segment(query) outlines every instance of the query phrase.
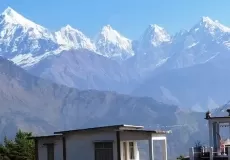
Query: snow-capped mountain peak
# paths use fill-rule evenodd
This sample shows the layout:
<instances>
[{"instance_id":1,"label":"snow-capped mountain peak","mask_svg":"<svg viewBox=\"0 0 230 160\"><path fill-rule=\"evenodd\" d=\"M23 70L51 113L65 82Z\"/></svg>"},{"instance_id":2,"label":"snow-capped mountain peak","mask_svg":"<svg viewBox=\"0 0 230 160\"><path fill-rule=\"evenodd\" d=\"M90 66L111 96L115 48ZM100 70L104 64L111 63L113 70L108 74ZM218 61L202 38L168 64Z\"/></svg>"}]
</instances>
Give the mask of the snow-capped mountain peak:
<instances>
[{"instance_id":1,"label":"snow-capped mountain peak","mask_svg":"<svg viewBox=\"0 0 230 160\"><path fill-rule=\"evenodd\" d=\"M7 38L10 38L12 35L12 33L18 33L16 32L20 29L22 29L22 33L26 34L26 33L30 35L32 39L33 38L44 38L53 40L52 34L45 28L29 20L18 13L14 10L12 8L8 7L8 8L4 10L4 11L0 16L0 25L5 26L2 28L4 29L0 31L1 33L1 35L10 34L8 33L9 31L11 35L8 35ZM2 38L4 38L0 36L0 40Z\"/></svg>"},{"instance_id":2,"label":"snow-capped mountain peak","mask_svg":"<svg viewBox=\"0 0 230 160\"><path fill-rule=\"evenodd\" d=\"M214 21L210 18L206 16L203 16L201 19L202 22L205 23L214 23Z\"/></svg>"},{"instance_id":3,"label":"snow-capped mountain peak","mask_svg":"<svg viewBox=\"0 0 230 160\"><path fill-rule=\"evenodd\" d=\"M165 31L164 28L161 27L155 24L150 24L148 28L149 31L151 31L151 30L155 32L156 33L164 32Z\"/></svg>"},{"instance_id":4,"label":"snow-capped mountain peak","mask_svg":"<svg viewBox=\"0 0 230 160\"><path fill-rule=\"evenodd\" d=\"M105 56L114 58L125 59L129 57L134 55L132 48L131 40L123 36L117 31L113 29L110 25L107 25L102 28L100 33L96 36L95 43L97 47L97 51L101 53L101 54Z\"/></svg>"},{"instance_id":5,"label":"snow-capped mountain peak","mask_svg":"<svg viewBox=\"0 0 230 160\"><path fill-rule=\"evenodd\" d=\"M67 26L61 28L60 31L55 32L55 37L58 44L64 46L68 48L72 48L77 49L83 48L95 51L95 46L88 37L87 37L80 31L74 28L69 25L65 25Z\"/></svg>"},{"instance_id":6,"label":"snow-capped mountain peak","mask_svg":"<svg viewBox=\"0 0 230 160\"><path fill-rule=\"evenodd\" d=\"M46 52L54 49L58 47L56 45L54 42L54 38L51 32L50 32L45 28L29 20L18 13L11 8L9 6L0 16L0 50L3 57L10 59L14 58L21 62L26 59L33 54L39 56L43 55Z\"/></svg>"},{"instance_id":7,"label":"snow-capped mountain peak","mask_svg":"<svg viewBox=\"0 0 230 160\"><path fill-rule=\"evenodd\" d=\"M205 17L202 17L200 21L199 20L198 24L194 25L196 26L191 29L197 31L200 29L202 29L206 30L213 35L217 34L215 33L220 33L220 32L224 33L228 33L230 32L230 28L223 25L224 24L219 23L219 21L215 20L210 19L212 18L207 17L203 16Z\"/></svg>"},{"instance_id":8,"label":"snow-capped mountain peak","mask_svg":"<svg viewBox=\"0 0 230 160\"><path fill-rule=\"evenodd\" d=\"M114 29L110 26L112 25L107 24L109 25L105 25L102 29L102 33L104 31L105 32L114 31Z\"/></svg>"},{"instance_id":9,"label":"snow-capped mountain peak","mask_svg":"<svg viewBox=\"0 0 230 160\"><path fill-rule=\"evenodd\" d=\"M19 14L10 7L7 7L3 12L1 15L14 17L15 16L22 16Z\"/></svg>"},{"instance_id":10,"label":"snow-capped mountain peak","mask_svg":"<svg viewBox=\"0 0 230 160\"><path fill-rule=\"evenodd\" d=\"M76 29L75 29L71 26L68 24L64 27L60 29L71 30L75 30L76 32Z\"/></svg>"},{"instance_id":11,"label":"snow-capped mountain peak","mask_svg":"<svg viewBox=\"0 0 230 160\"><path fill-rule=\"evenodd\" d=\"M130 42L130 40L121 35L118 31L114 30L110 25L107 25L103 27L99 35L100 36L96 38L100 38L106 40L104 41L110 42L115 44L118 43L118 44L122 43L125 45L130 45L126 42ZM128 47L126 46L120 46L123 47ZM123 43L124 41L126 43Z\"/></svg>"},{"instance_id":12,"label":"snow-capped mountain peak","mask_svg":"<svg viewBox=\"0 0 230 160\"><path fill-rule=\"evenodd\" d=\"M67 32L68 33L69 32L73 32L79 34L81 36L85 36L82 32L74 28L68 24L69 25L65 25L67 26L61 28L60 31L60 32L64 32L62 33Z\"/></svg>"},{"instance_id":13,"label":"snow-capped mountain peak","mask_svg":"<svg viewBox=\"0 0 230 160\"><path fill-rule=\"evenodd\" d=\"M31 21L24 17L20 14L16 12L16 11L9 7L8 8L4 10L4 11L1 15L2 18L0 18L1 21L1 19L6 22L4 23L17 24L24 26L22 27L29 28L36 28L41 30L42 29L46 29L41 26Z\"/></svg>"},{"instance_id":14,"label":"snow-capped mountain peak","mask_svg":"<svg viewBox=\"0 0 230 160\"><path fill-rule=\"evenodd\" d=\"M171 37L170 36L165 29L155 24L152 24L148 26L148 27L145 31L141 37L139 41L140 43L145 44L143 47L145 46L145 48L147 44L149 45L151 45L155 47L161 45L162 43L169 42L171 41Z\"/></svg>"}]
</instances>

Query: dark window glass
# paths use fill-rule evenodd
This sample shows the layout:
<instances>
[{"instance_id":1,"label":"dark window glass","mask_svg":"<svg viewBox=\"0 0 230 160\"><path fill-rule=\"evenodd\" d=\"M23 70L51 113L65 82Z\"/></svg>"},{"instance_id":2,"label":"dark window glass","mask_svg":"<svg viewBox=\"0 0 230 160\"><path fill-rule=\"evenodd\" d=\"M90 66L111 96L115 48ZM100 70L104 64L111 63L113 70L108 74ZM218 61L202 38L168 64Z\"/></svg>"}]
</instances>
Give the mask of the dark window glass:
<instances>
[{"instance_id":1,"label":"dark window glass","mask_svg":"<svg viewBox=\"0 0 230 160\"><path fill-rule=\"evenodd\" d=\"M95 145L96 150L97 149L102 148L104 148L104 144L101 142L96 142Z\"/></svg>"},{"instance_id":2,"label":"dark window glass","mask_svg":"<svg viewBox=\"0 0 230 160\"><path fill-rule=\"evenodd\" d=\"M95 160L113 160L113 142L96 142L95 145Z\"/></svg>"},{"instance_id":3,"label":"dark window glass","mask_svg":"<svg viewBox=\"0 0 230 160\"><path fill-rule=\"evenodd\" d=\"M54 144L48 144L47 147L47 160L54 160Z\"/></svg>"},{"instance_id":4,"label":"dark window glass","mask_svg":"<svg viewBox=\"0 0 230 160\"><path fill-rule=\"evenodd\" d=\"M110 149L113 148L113 143L109 142L105 143L104 144L104 148Z\"/></svg>"}]
</instances>

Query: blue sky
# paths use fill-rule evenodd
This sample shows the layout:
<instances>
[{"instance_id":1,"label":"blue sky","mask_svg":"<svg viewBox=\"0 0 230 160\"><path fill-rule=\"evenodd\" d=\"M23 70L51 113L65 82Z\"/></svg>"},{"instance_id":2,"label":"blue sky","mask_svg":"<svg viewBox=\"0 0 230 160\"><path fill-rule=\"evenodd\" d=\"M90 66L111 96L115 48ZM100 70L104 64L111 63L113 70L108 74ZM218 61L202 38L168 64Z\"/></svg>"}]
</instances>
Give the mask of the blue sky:
<instances>
[{"instance_id":1,"label":"blue sky","mask_svg":"<svg viewBox=\"0 0 230 160\"><path fill-rule=\"evenodd\" d=\"M187 29L193 26L203 16L209 16L210 18L219 20L223 24L230 26L230 17L229 19L230 11L229 7L230 5L230 0L0 0L0 13L8 6L9 6L26 17L52 30L57 30L68 23L75 28L77 28L85 33L88 37L93 37L104 25L109 24L121 33L129 38L134 39L138 38L147 27L150 24L157 24L165 28L169 33L173 34L181 29Z\"/></svg>"}]
</instances>

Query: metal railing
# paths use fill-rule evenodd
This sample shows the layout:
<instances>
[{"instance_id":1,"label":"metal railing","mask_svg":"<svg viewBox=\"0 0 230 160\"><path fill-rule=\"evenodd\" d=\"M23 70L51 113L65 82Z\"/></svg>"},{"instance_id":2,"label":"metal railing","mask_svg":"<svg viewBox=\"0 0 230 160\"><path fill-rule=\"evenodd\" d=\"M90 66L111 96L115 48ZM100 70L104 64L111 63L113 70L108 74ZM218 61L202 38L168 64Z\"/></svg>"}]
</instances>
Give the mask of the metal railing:
<instances>
[{"instance_id":1,"label":"metal railing","mask_svg":"<svg viewBox=\"0 0 230 160\"><path fill-rule=\"evenodd\" d=\"M195 147L193 147L189 149L189 154L190 160L200 160L200 157L205 157L211 159L209 160L214 160L214 157L224 157L229 159L227 160L230 160L230 147L227 147L227 152L222 153L218 152L214 152L213 147L204 147L203 146L202 151L197 151L193 148Z\"/></svg>"}]
</instances>

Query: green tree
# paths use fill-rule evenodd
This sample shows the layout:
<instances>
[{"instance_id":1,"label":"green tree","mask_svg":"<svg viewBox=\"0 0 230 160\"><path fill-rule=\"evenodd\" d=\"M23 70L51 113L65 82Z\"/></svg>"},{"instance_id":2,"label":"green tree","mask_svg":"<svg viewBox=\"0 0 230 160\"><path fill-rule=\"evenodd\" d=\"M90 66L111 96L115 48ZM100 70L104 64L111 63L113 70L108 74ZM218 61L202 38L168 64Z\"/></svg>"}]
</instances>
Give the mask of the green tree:
<instances>
[{"instance_id":1,"label":"green tree","mask_svg":"<svg viewBox=\"0 0 230 160\"><path fill-rule=\"evenodd\" d=\"M14 140L10 140L6 137L5 136L3 144L0 145L0 160L33 160L35 159L34 156L35 155L34 150L34 141L28 138L32 137L32 133L30 132L24 132L20 130L16 133L15 139Z\"/></svg>"},{"instance_id":2,"label":"green tree","mask_svg":"<svg viewBox=\"0 0 230 160\"><path fill-rule=\"evenodd\" d=\"M184 160L184 156L182 155L181 154L178 158L177 156L177 160Z\"/></svg>"}]
</instances>

